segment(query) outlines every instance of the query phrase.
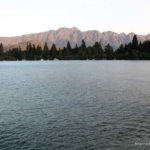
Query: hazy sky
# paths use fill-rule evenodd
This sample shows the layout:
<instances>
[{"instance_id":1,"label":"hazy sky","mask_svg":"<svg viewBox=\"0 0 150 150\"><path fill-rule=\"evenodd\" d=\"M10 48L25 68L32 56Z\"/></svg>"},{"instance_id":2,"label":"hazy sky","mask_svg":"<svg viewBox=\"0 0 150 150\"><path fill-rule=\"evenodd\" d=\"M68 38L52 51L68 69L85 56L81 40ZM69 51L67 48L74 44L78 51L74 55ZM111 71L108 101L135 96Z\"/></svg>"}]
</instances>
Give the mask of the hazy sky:
<instances>
[{"instance_id":1,"label":"hazy sky","mask_svg":"<svg viewBox=\"0 0 150 150\"><path fill-rule=\"evenodd\" d=\"M45 31L55 29L62 27L71 27L75 26L82 30L82 31L87 30L95 29L101 31L101 32L110 30L118 33L125 32L125 33L134 32L140 34L145 34L150 33L150 0L2 0L0 4L1 8L0 9L0 19L1 17L0 26L0 36L8 36Z\"/></svg>"}]
</instances>

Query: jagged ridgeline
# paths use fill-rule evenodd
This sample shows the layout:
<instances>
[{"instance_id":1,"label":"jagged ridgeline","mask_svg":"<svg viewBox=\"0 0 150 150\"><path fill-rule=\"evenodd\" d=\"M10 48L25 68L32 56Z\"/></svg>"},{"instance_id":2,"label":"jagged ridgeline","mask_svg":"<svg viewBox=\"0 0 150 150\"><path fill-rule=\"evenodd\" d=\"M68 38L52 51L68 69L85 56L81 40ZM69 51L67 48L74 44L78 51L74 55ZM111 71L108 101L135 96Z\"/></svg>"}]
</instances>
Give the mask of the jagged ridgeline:
<instances>
[{"instance_id":1,"label":"jagged ridgeline","mask_svg":"<svg viewBox=\"0 0 150 150\"><path fill-rule=\"evenodd\" d=\"M60 28L57 30L52 30L44 32L36 33L32 34L28 34L20 36L8 37L0 37L0 43L3 43L4 49L4 50L8 50L17 47L21 47L22 50L25 50L26 48L27 43L31 43L35 45L35 46L40 45L43 49L45 41L50 49L53 43L55 43L56 47L62 49L65 47L66 47L67 42L69 41L72 48L76 46L76 43L79 47L79 44L80 46L83 38L86 43L86 47L91 46L97 41L97 42L101 42L102 47L103 47L109 43L114 49L117 49L122 43L123 45L127 44L132 41L134 34L135 33L124 34L126 33L120 33L120 34L110 31L104 32L100 32L96 30L81 31L77 28L75 27L71 28L67 28L63 27L64 28ZM146 34L148 35L137 35L138 40L142 42L147 41L145 40L150 40L150 34Z\"/></svg>"},{"instance_id":2,"label":"jagged ridgeline","mask_svg":"<svg viewBox=\"0 0 150 150\"><path fill-rule=\"evenodd\" d=\"M126 45L121 44L118 49L114 50L112 46L109 44L102 46L100 42L95 42L95 44L91 46L87 46L84 40L82 40L80 45L75 44L77 45L75 47L71 47L71 45L69 41L68 41L66 47L57 49L56 45L52 44L51 48L49 48L47 43L44 44L43 48L39 45L35 46L35 45L31 43L27 43L26 48L25 50L21 50L21 47L14 48L7 50L9 51L4 51L4 48L2 42L0 45L0 60L42 60L40 59L47 60L52 60L56 59L63 60L94 60L92 59L99 60L111 60L116 59L121 60L150 60L150 41L146 41L142 42L138 41L137 37L135 34L131 43L125 44Z\"/></svg>"}]
</instances>

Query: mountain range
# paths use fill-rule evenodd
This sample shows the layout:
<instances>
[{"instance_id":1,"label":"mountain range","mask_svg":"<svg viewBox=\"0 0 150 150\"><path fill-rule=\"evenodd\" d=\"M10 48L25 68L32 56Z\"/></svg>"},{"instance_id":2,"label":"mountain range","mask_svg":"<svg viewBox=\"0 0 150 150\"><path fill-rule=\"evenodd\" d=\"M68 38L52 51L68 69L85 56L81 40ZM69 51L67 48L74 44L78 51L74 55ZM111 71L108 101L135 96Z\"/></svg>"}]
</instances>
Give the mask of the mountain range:
<instances>
[{"instance_id":1,"label":"mountain range","mask_svg":"<svg viewBox=\"0 0 150 150\"><path fill-rule=\"evenodd\" d=\"M67 43L69 40L72 47L75 47L76 43L79 46L81 43L82 39L84 39L86 43L87 46L91 46L92 45L96 42L101 42L102 46L104 46L109 43L114 49L118 48L121 44L126 44L132 41L132 39L135 34L136 33L128 33L130 34L120 33L120 34L110 31L104 32L100 32L96 30L82 31L75 27L71 28L67 28L63 27L56 30L52 30L44 32L37 33L24 35L20 36L10 37L0 37L0 43L3 43L5 49L9 49L11 48L20 46L23 49L25 49L28 42L33 43L31 44L39 45L43 46L46 41L48 45L50 48L52 44L55 43L57 48L63 48ZM137 35L138 40L142 42L146 40L150 40L150 34L146 34L148 35Z\"/></svg>"}]
</instances>

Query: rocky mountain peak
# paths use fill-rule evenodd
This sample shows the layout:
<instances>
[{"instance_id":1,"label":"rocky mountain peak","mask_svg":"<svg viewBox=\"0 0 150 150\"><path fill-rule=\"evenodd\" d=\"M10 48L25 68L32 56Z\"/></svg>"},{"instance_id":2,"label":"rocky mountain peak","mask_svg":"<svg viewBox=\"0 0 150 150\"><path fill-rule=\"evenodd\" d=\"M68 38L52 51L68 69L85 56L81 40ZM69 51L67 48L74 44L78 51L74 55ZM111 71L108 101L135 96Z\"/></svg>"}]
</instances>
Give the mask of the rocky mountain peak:
<instances>
[{"instance_id":1,"label":"rocky mountain peak","mask_svg":"<svg viewBox=\"0 0 150 150\"><path fill-rule=\"evenodd\" d=\"M42 32L34 34L30 34L21 36L11 37L0 37L0 43L3 43L4 47L8 49L8 48L12 48L17 46L21 46L22 49L25 49L26 47L27 42L31 42L36 45L40 45L43 46L45 42L47 42L49 47L54 43L56 44L57 48L63 48L67 43L69 40L72 47L75 47L76 44L80 45L83 38L85 41L87 46L91 46L92 45L96 42L101 42L102 46L104 46L109 43L111 45L115 48L114 49L118 48L120 45L121 44L126 44L132 41L132 39L135 33L128 33L130 34L120 33L120 34L110 31L104 32L100 32L96 30L81 31L76 27L69 28L65 27L63 27L56 30L52 30L44 32ZM146 35L137 35L138 39L138 40L142 42L146 40L150 40L150 34Z\"/></svg>"}]
</instances>

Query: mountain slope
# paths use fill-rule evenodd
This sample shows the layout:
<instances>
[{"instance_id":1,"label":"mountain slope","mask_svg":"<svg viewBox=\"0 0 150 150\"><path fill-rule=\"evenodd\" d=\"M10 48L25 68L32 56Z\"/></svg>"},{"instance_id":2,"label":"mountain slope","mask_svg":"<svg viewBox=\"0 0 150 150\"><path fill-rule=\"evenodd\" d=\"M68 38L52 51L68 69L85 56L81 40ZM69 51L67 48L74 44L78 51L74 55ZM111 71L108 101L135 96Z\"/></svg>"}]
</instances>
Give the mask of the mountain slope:
<instances>
[{"instance_id":1,"label":"mountain slope","mask_svg":"<svg viewBox=\"0 0 150 150\"><path fill-rule=\"evenodd\" d=\"M45 42L47 42L49 47L54 43L56 44L57 48L62 48L65 46L66 46L67 41L70 41L72 47L73 47L77 44L79 45L81 44L81 40L84 39L87 45L88 46L93 45L96 41L101 42L102 46L104 46L109 43L111 45L115 48L118 48L120 44L125 44L131 42L134 35L134 33L126 34L123 33L119 34L110 31L106 32L100 32L96 30L85 31L83 32L79 30L79 29L75 27L71 28L64 28L64 27L57 30L50 30L50 31L33 34L29 34L20 36L12 37L0 37L0 42L3 43L3 44L6 49L18 46L21 46L22 49L25 49L27 42L30 42L36 45L40 45L43 46ZM150 34L146 35L137 35L138 39L138 40L142 42L146 40L150 40Z\"/></svg>"}]
</instances>

